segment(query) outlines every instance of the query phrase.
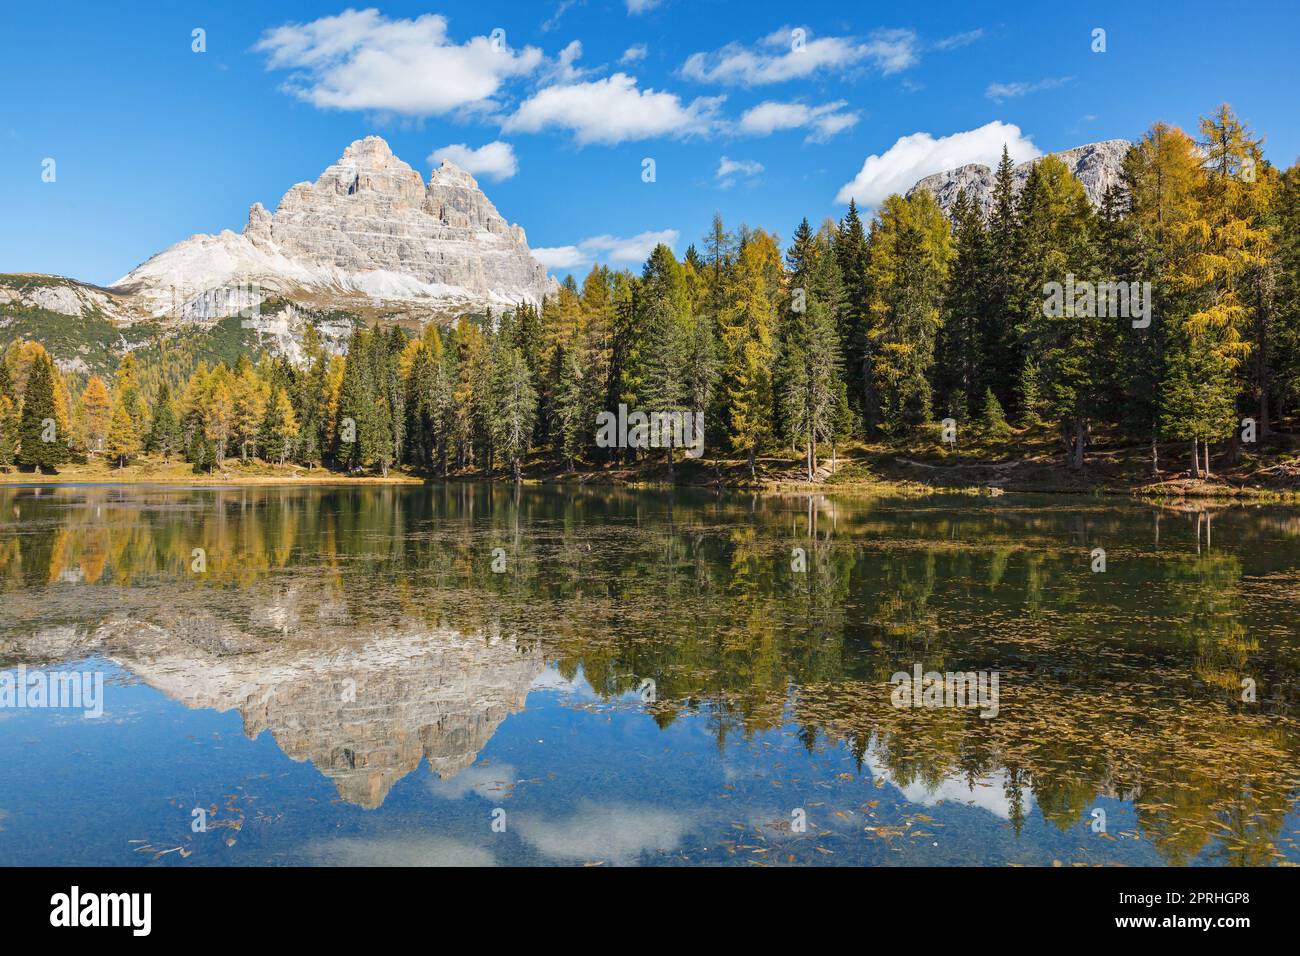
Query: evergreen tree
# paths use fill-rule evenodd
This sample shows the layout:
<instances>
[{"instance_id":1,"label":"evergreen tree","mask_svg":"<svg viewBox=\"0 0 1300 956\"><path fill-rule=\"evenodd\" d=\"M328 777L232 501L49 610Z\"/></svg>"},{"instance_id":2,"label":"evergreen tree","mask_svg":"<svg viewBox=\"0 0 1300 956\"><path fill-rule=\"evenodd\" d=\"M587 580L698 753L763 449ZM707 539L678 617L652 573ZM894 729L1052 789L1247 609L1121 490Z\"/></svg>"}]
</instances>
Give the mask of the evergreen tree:
<instances>
[{"instance_id":1,"label":"evergreen tree","mask_svg":"<svg viewBox=\"0 0 1300 956\"><path fill-rule=\"evenodd\" d=\"M782 397L784 416L791 441L803 447L808 481L813 481L816 469L818 443L831 438L843 413L838 404L843 401L843 392L836 387L839 368L838 333L827 306L814 297L803 312L794 312L791 322L793 331L789 339L788 376Z\"/></svg>"},{"instance_id":2,"label":"evergreen tree","mask_svg":"<svg viewBox=\"0 0 1300 956\"><path fill-rule=\"evenodd\" d=\"M294 445L300 431L296 415L286 392L283 388L277 388L268 403L263 422L260 428L259 442L266 460L282 465L293 453Z\"/></svg>"},{"instance_id":3,"label":"evergreen tree","mask_svg":"<svg viewBox=\"0 0 1300 956\"><path fill-rule=\"evenodd\" d=\"M1048 155L1032 167L1020 203L1021 252L1020 275L1029 288L1041 290L1037 305L1023 320L1026 363L1033 382L1021 380L1022 408L1032 414L1032 393L1040 390L1045 413L1060 426L1070 468L1082 469L1092 422L1096 414L1104 381L1098 374L1099 339L1102 322L1096 305L1095 220L1086 192L1061 159ZM1060 289L1056 297L1048 296L1049 285ZM1090 300L1084 292L1094 290Z\"/></svg>"},{"instance_id":4,"label":"evergreen tree","mask_svg":"<svg viewBox=\"0 0 1300 956\"><path fill-rule=\"evenodd\" d=\"M16 460L19 437L19 411L10 397L0 389L0 468L6 471L13 466Z\"/></svg>"},{"instance_id":5,"label":"evergreen tree","mask_svg":"<svg viewBox=\"0 0 1300 956\"><path fill-rule=\"evenodd\" d=\"M983 366L982 331L988 324L986 285L988 245L987 232L979 209L963 188L959 192L953 211L954 253L944 304L944 320L936 338L936 388L939 407L959 422L979 412L984 395L989 393L988 374Z\"/></svg>"},{"instance_id":6,"label":"evergreen tree","mask_svg":"<svg viewBox=\"0 0 1300 956\"><path fill-rule=\"evenodd\" d=\"M68 460L67 448L64 437L60 434L55 406L54 379L57 374L52 362L42 349L28 372L20 416L18 460L24 467L36 469L39 473L42 468L54 469Z\"/></svg>"},{"instance_id":7,"label":"evergreen tree","mask_svg":"<svg viewBox=\"0 0 1300 956\"><path fill-rule=\"evenodd\" d=\"M537 408L537 395L532 385L527 364L517 348L506 346L493 391L496 399L491 422L494 448L508 464L516 481L521 478L522 461L528 450Z\"/></svg>"},{"instance_id":8,"label":"evergreen tree","mask_svg":"<svg viewBox=\"0 0 1300 956\"><path fill-rule=\"evenodd\" d=\"M989 219L986 272L979 285L985 298L982 320L983 386L993 388L1004 407L1020 408L1017 384L1025 364L1019 326L1038 296L1027 300L1019 278L1021 253L1013 168L1006 146L996 171Z\"/></svg>"},{"instance_id":9,"label":"evergreen tree","mask_svg":"<svg viewBox=\"0 0 1300 956\"><path fill-rule=\"evenodd\" d=\"M160 385L155 401L153 418L144 450L151 453L159 453L166 463L183 448L183 437L180 425L167 383L163 381Z\"/></svg>"},{"instance_id":10,"label":"evergreen tree","mask_svg":"<svg viewBox=\"0 0 1300 956\"><path fill-rule=\"evenodd\" d=\"M584 376L576 352L572 350L562 350L559 359L560 370L556 398L557 437L559 450L566 463L566 469L572 472L575 460L581 452L586 436L589 417L586 402L586 390L584 386Z\"/></svg>"}]
</instances>

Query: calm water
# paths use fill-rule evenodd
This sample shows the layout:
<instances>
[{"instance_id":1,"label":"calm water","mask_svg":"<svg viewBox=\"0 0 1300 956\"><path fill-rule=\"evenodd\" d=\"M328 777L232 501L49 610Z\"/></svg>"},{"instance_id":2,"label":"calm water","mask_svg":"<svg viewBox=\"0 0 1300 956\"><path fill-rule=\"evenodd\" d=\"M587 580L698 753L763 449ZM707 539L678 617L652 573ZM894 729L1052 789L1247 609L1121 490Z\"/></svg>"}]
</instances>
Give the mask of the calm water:
<instances>
[{"instance_id":1,"label":"calm water","mask_svg":"<svg viewBox=\"0 0 1300 956\"><path fill-rule=\"evenodd\" d=\"M82 487L0 489L0 683L80 672L103 679L101 718L73 708L0 706L0 863L183 866L245 864L1075 864L1260 865L1299 861L1300 737L1296 684L1300 651L1300 510L1266 507L1181 511L1108 500L1025 497L881 499L458 486L423 488L174 490ZM891 674L923 670L997 673L997 716L959 707L894 707ZM1105 573L1092 571L1094 548L1105 549ZM1243 679L1254 681L1255 701L1243 701Z\"/></svg>"}]
</instances>

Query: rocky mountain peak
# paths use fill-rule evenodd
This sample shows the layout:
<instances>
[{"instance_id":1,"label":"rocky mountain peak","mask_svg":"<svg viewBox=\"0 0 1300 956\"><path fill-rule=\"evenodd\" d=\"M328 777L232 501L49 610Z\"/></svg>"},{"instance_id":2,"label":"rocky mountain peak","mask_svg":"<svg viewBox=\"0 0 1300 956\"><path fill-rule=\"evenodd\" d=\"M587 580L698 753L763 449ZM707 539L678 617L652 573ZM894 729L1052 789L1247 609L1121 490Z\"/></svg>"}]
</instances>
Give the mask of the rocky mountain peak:
<instances>
[{"instance_id":1,"label":"rocky mountain peak","mask_svg":"<svg viewBox=\"0 0 1300 956\"><path fill-rule=\"evenodd\" d=\"M141 295L157 315L207 290L234 285L252 285L290 298L300 293L346 311L353 299L432 316L504 310L522 302L538 303L555 288L544 267L530 255L522 228L507 223L468 172L445 160L426 183L420 173L393 154L384 138L369 136L352 143L314 182L298 182L283 195L273 214L259 203L252 204L244 231L195 236L158 254L115 284L117 290Z\"/></svg>"},{"instance_id":2,"label":"rocky mountain peak","mask_svg":"<svg viewBox=\"0 0 1300 956\"><path fill-rule=\"evenodd\" d=\"M1062 160L1081 183L1094 206L1099 207L1107 190L1121 182L1124 157L1131 145L1128 140L1114 139L1084 145L1050 154ZM908 192L908 197L920 189L928 189L945 212L950 214L959 194L963 189L987 218L992 208L996 171L982 164L968 164L922 178ZM1023 189L1031 169L1044 157L1039 157L1016 165L1013 169L1013 189L1017 195Z\"/></svg>"}]
</instances>

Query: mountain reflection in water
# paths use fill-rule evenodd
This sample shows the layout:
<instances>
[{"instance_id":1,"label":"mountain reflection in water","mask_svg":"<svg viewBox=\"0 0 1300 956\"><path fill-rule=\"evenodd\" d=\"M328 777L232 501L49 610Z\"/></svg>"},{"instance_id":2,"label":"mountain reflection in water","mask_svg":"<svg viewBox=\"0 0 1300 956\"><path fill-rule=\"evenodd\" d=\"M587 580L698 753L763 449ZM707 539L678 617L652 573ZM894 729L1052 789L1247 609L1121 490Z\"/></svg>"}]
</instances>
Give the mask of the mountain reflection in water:
<instances>
[{"instance_id":1,"label":"mountain reflection in water","mask_svg":"<svg viewBox=\"0 0 1300 956\"><path fill-rule=\"evenodd\" d=\"M237 712L249 741L268 731L280 753L328 777L343 802L381 820L392 792L427 761L437 801L542 808L517 820L516 862L577 862L603 850L610 862L742 862L752 844L776 862L1122 862L1241 864L1295 862L1300 755L1295 696L1300 627L1300 518L1284 507L1178 510L1082 499L933 497L919 500L463 486L199 490L97 487L0 490L0 667L51 667L98 659L192 711ZM473 840L403 818L407 830L357 833L315 850L317 862L375 862L381 859L497 860ZM889 677L919 664L927 671L997 671L1001 698L996 719L959 709L895 709ZM67 786L0 784L0 862L17 862L24 804L75 804ZM0 755L33 735L46 715L0 712ZM497 742L539 762L531 777L482 757ZM128 747L141 722L121 721L96 740L96 754ZM299 842L343 824L342 819L300 825ZM806 840L788 824L795 807L812 820ZM550 721L563 736L534 739L531 721ZM1104 835L1088 828L1099 805L1112 819ZM266 837L267 859L289 859L292 852ZM247 764L279 773L264 753L246 753ZM61 760L36 732L36 760ZM1090 553L1105 548L1106 573L1091 571ZM627 792L651 766L658 784ZM275 794L285 816L297 807L292 794ZM165 720L145 717L151 734L166 734ZM1254 681L1256 700L1243 700L1243 680Z\"/></svg>"}]
</instances>

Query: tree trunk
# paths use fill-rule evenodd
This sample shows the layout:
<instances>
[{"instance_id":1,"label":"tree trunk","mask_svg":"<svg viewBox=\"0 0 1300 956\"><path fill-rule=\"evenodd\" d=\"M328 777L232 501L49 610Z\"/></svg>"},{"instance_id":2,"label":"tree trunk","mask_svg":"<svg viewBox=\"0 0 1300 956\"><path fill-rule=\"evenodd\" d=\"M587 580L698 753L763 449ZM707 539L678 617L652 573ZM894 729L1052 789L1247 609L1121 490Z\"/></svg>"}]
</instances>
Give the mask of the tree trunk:
<instances>
[{"instance_id":1,"label":"tree trunk","mask_svg":"<svg viewBox=\"0 0 1300 956\"><path fill-rule=\"evenodd\" d=\"M1151 440L1151 449L1152 477L1158 479L1159 477L1159 459L1157 442L1155 433L1153 432Z\"/></svg>"},{"instance_id":2,"label":"tree trunk","mask_svg":"<svg viewBox=\"0 0 1300 956\"><path fill-rule=\"evenodd\" d=\"M807 481L811 484L814 478L815 462L815 445L814 440L810 437L807 443Z\"/></svg>"},{"instance_id":3,"label":"tree trunk","mask_svg":"<svg viewBox=\"0 0 1300 956\"><path fill-rule=\"evenodd\" d=\"M1071 469L1077 471L1082 470L1084 465L1085 433L1082 421L1076 420L1074 427L1074 433L1071 447L1072 451L1070 465Z\"/></svg>"},{"instance_id":4,"label":"tree trunk","mask_svg":"<svg viewBox=\"0 0 1300 956\"><path fill-rule=\"evenodd\" d=\"M748 466L751 480L756 479L756 461L755 448L752 444L748 451Z\"/></svg>"},{"instance_id":5,"label":"tree trunk","mask_svg":"<svg viewBox=\"0 0 1300 956\"><path fill-rule=\"evenodd\" d=\"M1204 474L1207 479L1213 476L1212 475L1210 465L1210 442L1207 440L1204 444Z\"/></svg>"},{"instance_id":6,"label":"tree trunk","mask_svg":"<svg viewBox=\"0 0 1300 956\"><path fill-rule=\"evenodd\" d=\"M1199 452L1198 439L1193 436L1191 447L1192 458L1191 477L1198 480L1201 476L1199 457Z\"/></svg>"}]
</instances>

